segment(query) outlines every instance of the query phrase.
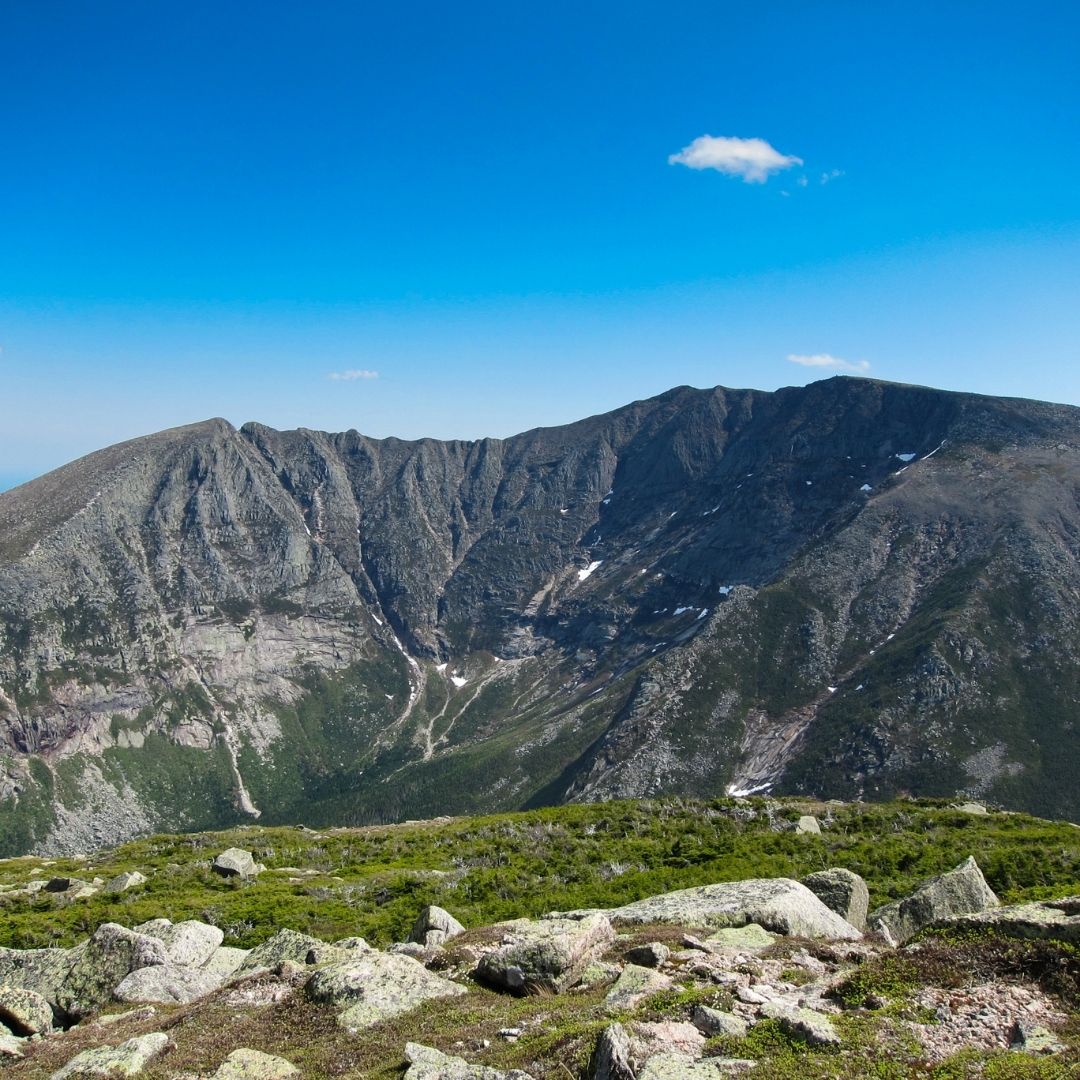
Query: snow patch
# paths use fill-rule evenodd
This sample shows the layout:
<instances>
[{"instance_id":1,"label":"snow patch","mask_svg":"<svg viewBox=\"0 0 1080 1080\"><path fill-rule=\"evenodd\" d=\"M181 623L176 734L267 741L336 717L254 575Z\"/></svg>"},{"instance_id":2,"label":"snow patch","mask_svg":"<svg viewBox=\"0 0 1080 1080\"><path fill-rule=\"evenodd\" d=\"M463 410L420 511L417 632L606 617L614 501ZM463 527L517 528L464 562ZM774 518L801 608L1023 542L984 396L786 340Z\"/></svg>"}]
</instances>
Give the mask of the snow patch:
<instances>
[{"instance_id":1,"label":"snow patch","mask_svg":"<svg viewBox=\"0 0 1080 1080\"><path fill-rule=\"evenodd\" d=\"M673 614L677 616L688 611L692 610L692 606L680 606L675 609Z\"/></svg>"},{"instance_id":2,"label":"snow patch","mask_svg":"<svg viewBox=\"0 0 1080 1080\"><path fill-rule=\"evenodd\" d=\"M863 492L870 492L873 490L871 485L863 483L859 490Z\"/></svg>"},{"instance_id":3,"label":"snow patch","mask_svg":"<svg viewBox=\"0 0 1080 1080\"><path fill-rule=\"evenodd\" d=\"M904 462L911 462L916 457L916 453L912 452L896 453L895 457Z\"/></svg>"},{"instance_id":4,"label":"snow patch","mask_svg":"<svg viewBox=\"0 0 1080 1080\"><path fill-rule=\"evenodd\" d=\"M709 608L703 608L697 617L698 621L699 620L706 617L709 612Z\"/></svg>"},{"instance_id":5,"label":"snow patch","mask_svg":"<svg viewBox=\"0 0 1080 1080\"><path fill-rule=\"evenodd\" d=\"M579 582L585 580L594 573L595 570L602 564L603 560L595 560L589 564L586 568L578 570L578 578Z\"/></svg>"},{"instance_id":6,"label":"snow patch","mask_svg":"<svg viewBox=\"0 0 1080 1080\"><path fill-rule=\"evenodd\" d=\"M467 684L468 679L457 674L451 674L450 679L455 687L461 688Z\"/></svg>"},{"instance_id":7,"label":"snow patch","mask_svg":"<svg viewBox=\"0 0 1080 1080\"><path fill-rule=\"evenodd\" d=\"M380 626L384 625L383 620L376 615L372 614L373 620Z\"/></svg>"},{"instance_id":8,"label":"snow patch","mask_svg":"<svg viewBox=\"0 0 1080 1080\"><path fill-rule=\"evenodd\" d=\"M718 588L719 595L728 595L733 590L734 586L728 585L723 585Z\"/></svg>"},{"instance_id":9,"label":"snow patch","mask_svg":"<svg viewBox=\"0 0 1080 1080\"><path fill-rule=\"evenodd\" d=\"M435 666L435 670L440 673L444 673L448 665L447 665L446 661Z\"/></svg>"},{"instance_id":10,"label":"snow patch","mask_svg":"<svg viewBox=\"0 0 1080 1080\"><path fill-rule=\"evenodd\" d=\"M748 796L762 791L766 791L773 786L773 782L768 782L756 786L744 788L738 788L730 784L726 790L726 794L731 797L739 798Z\"/></svg>"},{"instance_id":11,"label":"snow patch","mask_svg":"<svg viewBox=\"0 0 1080 1080\"><path fill-rule=\"evenodd\" d=\"M838 688L834 686L828 686L827 689L829 693L834 693L836 692Z\"/></svg>"}]
</instances>

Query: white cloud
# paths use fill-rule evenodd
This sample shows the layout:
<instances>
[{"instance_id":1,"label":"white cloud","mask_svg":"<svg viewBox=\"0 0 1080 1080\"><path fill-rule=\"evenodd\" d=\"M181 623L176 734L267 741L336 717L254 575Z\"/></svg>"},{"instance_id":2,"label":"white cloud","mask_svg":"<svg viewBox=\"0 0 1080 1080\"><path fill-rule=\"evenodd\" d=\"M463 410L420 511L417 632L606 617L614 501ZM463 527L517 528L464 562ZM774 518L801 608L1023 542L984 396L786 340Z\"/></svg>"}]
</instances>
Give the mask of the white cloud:
<instances>
[{"instance_id":1,"label":"white cloud","mask_svg":"<svg viewBox=\"0 0 1080 1080\"><path fill-rule=\"evenodd\" d=\"M871 366L869 362L865 360L851 361L836 357L826 353L818 354L788 354L787 361L807 367L825 368L835 370L862 373L869 371Z\"/></svg>"},{"instance_id":2,"label":"white cloud","mask_svg":"<svg viewBox=\"0 0 1080 1080\"><path fill-rule=\"evenodd\" d=\"M678 153L670 155L668 159L669 164L681 164L693 169L712 169L728 175L741 177L746 183L764 183L771 174L804 163L798 157L781 154L765 140L759 138L717 137L703 134Z\"/></svg>"},{"instance_id":3,"label":"white cloud","mask_svg":"<svg viewBox=\"0 0 1080 1080\"><path fill-rule=\"evenodd\" d=\"M842 177L844 174L843 170L835 169L835 168L822 173L820 177L820 184L824 185L835 179Z\"/></svg>"},{"instance_id":4,"label":"white cloud","mask_svg":"<svg viewBox=\"0 0 1080 1080\"><path fill-rule=\"evenodd\" d=\"M368 380L379 379L379 374L377 371L364 369L349 369L339 372L333 372L327 375L328 379L334 381L345 381Z\"/></svg>"}]
</instances>

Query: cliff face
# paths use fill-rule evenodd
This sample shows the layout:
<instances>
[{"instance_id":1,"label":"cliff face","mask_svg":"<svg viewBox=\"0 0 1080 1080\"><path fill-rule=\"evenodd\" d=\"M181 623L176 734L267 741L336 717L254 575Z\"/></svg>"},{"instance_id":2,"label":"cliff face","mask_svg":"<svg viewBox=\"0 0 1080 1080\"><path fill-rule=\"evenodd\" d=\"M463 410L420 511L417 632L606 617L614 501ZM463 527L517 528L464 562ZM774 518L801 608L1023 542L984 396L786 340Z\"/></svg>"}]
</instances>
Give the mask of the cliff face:
<instances>
[{"instance_id":1,"label":"cliff face","mask_svg":"<svg viewBox=\"0 0 1080 1080\"><path fill-rule=\"evenodd\" d=\"M154 828L202 828L243 819L359 822L620 795L757 789L847 796L966 792L1045 814L1080 817L1080 793L1066 770L1080 746L1076 729L1080 410L841 378L774 393L684 388L564 427L475 442L405 441L209 421L112 447L0 496L0 841L3 852L86 848Z\"/></svg>"}]
</instances>

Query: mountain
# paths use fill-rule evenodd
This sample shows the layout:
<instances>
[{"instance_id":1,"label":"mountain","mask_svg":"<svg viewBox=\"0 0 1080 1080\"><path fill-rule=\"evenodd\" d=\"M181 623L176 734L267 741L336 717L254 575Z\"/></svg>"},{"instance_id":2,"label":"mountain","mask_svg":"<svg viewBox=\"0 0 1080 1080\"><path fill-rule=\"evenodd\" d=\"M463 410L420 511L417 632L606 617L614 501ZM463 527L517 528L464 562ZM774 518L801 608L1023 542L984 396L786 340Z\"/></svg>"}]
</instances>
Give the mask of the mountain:
<instances>
[{"instance_id":1,"label":"mountain","mask_svg":"<svg viewBox=\"0 0 1080 1080\"><path fill-rule=\"evenodd\" d=\"M219 827L261 815L261 822L360 823L625 796L765 791L847 798L968 794L1014 808L1080 820L1080 791L1071 770L1080 748L1077 596L1080 592L1080 409L841 377L775 392L684 387L572 425L477 442L384 439L208 421L110 447L0 496L0 853L81 851L150 830Z\"/></svg>"}]
</instances>

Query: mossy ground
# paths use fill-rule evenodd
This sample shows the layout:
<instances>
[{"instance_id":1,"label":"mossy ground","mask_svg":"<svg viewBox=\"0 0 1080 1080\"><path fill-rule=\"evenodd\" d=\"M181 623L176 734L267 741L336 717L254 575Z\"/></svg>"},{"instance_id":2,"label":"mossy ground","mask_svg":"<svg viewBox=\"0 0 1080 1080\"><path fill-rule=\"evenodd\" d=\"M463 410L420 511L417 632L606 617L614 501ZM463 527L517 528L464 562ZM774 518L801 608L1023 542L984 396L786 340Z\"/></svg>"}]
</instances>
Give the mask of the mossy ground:
<instances>
[{"instance_id":1,"label":"mossy ground","mask_svg":"<svg viewBox=\"0 0 1080 1080\"><path fill-rule=\"evenodd\" d=\"M667 800L580 805L467 819L354 829L248 828L219 833L150 837L83 859L0 861L0 887L63 873L87 879L136 868L149 875L146 885L119 895L67 902L54 895L0 896L0 944L19 947L73 944L107 920L130 926L154 917L205 919L224 928L227 944L251 946L285 925L329 940L358 933L379 946L403 938L423 904L440 903L473 929L462 941L482 940L491 922L561 909L612 905L680 887L760 876L801 876L827 866L844 865L866 877L874 904L905 894L917 883L973 854L1004 901L1080 893L1080 829L1016 814L971 815L932 802L826 805L801 800ZM13 1077L45 1077L82 1047L164 1029L174 1043L167 1056L144 1073L149 1080L212 1070L239 1045L280 1054L300 1066L305 1077L401 1077L405 1042L419 1041L491 1066L526 1069L539 1080L585 1078L598 1033L610 1020L688 1020L695 1004L730 1005L729 991L676 975L676 987L615 1018L603 1008L604 989L516 999L473 984L468 995L436 1003L355 1036L338 1027L332 1010L306 1003L302 996L259 1006L228 1000L227 991L193 1007L160 1007L154 1018L107 1030L84 1025L35 1049L31 1058L8 1068ZM1080 1023L1064 1033L1070 1052L1051 1061L1004 1051L970 1051L936 1064L926 1059L904 1025L910 997L921 985L950 986L968 979L1010 979L1039 984L1075 1019L1080 1009L1080 961L1074 946L941 935L923 939L918 950L886 955L855 969L838 991L842 1049L811 1049L765 1020L744 1040L711 1039L706 1052L758 1059L753 1076L778 1080L902 1080L1059 1080L1080 1075ZM230 845L248 848L270 869L252 881L222 880L208 869L212 856ZM681 927L636 928L612 948L610 960L643 941L661 940L678 949ZM796 834L789 826L804 812L816 813L824 828L820 836ZM522 1028L522 1038L510 1042L498 1034L504 1028ZM782 942L773 948L786 964L784 950L813 944ZM866 1008L882 997L886 1007Z\"/></svg>"},{"instance_id":2,"label":"mossy ground","mask_svg":"<svg viewBox=\"0 0 1080 1080\"><path fill-rule=\"evenodd\" d=\"M1005 902L1080 892L1080 829L1019 814L973 815L928 802L828 805L799 801L673 800L578 805L433 823L315 831L294 827L248 827L224 832L151 836L83 860L22 858L0 861L0 887L23 885L34 876L108 877L135 868L150 876L145 886L119 895L103 894L70 903L54 895L0 897L0 945L22 948L72 944L106 920L131 925L155 917L203 919L223 927L228 945L251 946L285 925L326 939L359 934L380 945L404 938L419 908L434 902L454 912L468 926L580 907L612 906L649 895L710 882L761 877L800 877L830 866L844 866L866 877L874 906L907 894L917 883L974 855L992 887ZM221 879L208 868L214 854L232 845L250 849L270 870L253 881ZM789 825L806 811L817 813L824 827L820 837L796 834Z\"/></svg>"}]
</instances>

